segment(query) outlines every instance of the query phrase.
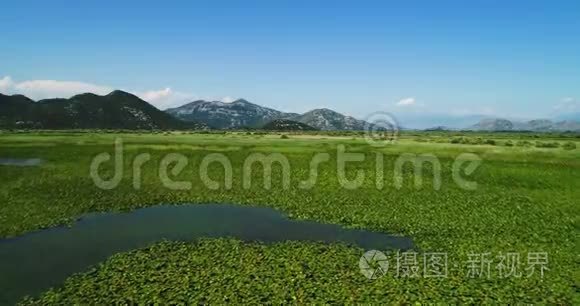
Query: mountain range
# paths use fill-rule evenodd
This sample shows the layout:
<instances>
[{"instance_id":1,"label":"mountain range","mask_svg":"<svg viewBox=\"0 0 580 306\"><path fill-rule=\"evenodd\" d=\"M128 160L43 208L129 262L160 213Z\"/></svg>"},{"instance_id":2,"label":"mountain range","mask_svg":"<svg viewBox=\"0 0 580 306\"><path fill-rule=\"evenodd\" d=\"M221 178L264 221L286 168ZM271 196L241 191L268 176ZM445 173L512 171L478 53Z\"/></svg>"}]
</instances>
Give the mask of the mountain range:
<instances>
[{"instance_id":1,"label":"mountain range","mask_svg":"<svg viewBox=\"0 0 580 306\"><path fill-rule=\"evenodd\" d=\"M116 90L106 95L101 96L90 93L80 94L67 99L59 98L34 101L22 95L15 95L11 96L0 94L0 128L73 129L197 129L206 127L203 123L181 121L158 109L134 95L123 91Z\"/></svg>"},{"instance_id":2,"label":"mountain range","mask_svg":"<svg viewBox=\"0 0 580 306\"><path fill-rule=\"evenodd\" d=\"M206 123L210 127L218 129L228 129L244 127L259 127L275 119L287 118L295 114L285 113L269 108L260 106L249 102L243 99L239 99L229 103L214 101L209 101L199 100L188 103L179 107L167 109L165 112L179 119L186 121L198 121Z\"/></svg>"},{"instance_id":3,"label":"mountain range","mask_svg":"<svg viewBox=\"0 0 580 306\"><path fill-rule=\"evenodd\" d=\"M301 123L292 125L300 129L339 130L363 130L365 122L328 109L317 109L301 114L283 112L255 104L242 99L229 103L198 100L179 107L162 111L131 93L117 90L103 96L90 93L79 94L67 99L63 98L46 99L35 101L23 95L8 95L0 94L0 128L74 129L191 129L214 128L219 129L260 128L275 120L287 120ZM268 127L289 125L281 121Z\"/></svg>"},{"instance_id":4,"label":"mountain range","mask_svg":"<svg viewBox=\"0 0 580 306\"><path fill-rule=\"evenodd\" d=\"M317 129L304 123L285 119L275 119L266 124L262 128L263 130L276 131L312 131Z\"/></svg>"},{"instance_id":5,"label":"mountain range","mask_svg":"<svg viewBox=\"0 0 580 306\"><path fill-rule=\"evenodd\" d=\"M232 129L246 127L260 127L273 120L280 119L285 119L300 122L319 130L363 130L366 122L349 116L344 115L329 109L315 109L302 114L283 112L255 104L242 99L239 99L233 102L228 103L217 101L208 101L200 100L189 103L179 107L167 109L166 112L182 120L204 122L213 128L222 129Z\"/></svg>"},{"instance_id":6,"label":"mountain range","mask_svg":"<svg viewBox=\"0 0 580 306\"><path fill-rule=\"evenodd\" d=\"M208 128L227 129L274 127L294 127L298 129L333 130L364 130L367 122L325 108L312 110L302 114L284 112L255 104L243 99L239 99L230 103L199 100L162 111L131 93L116 90L104 96L87 93L76 95L68 99L58 98L35 101L22 95L8 95L0 94L0 128L80 129L204 129ZM580 131L580 121L575 117L557 120L539 119L527 121L515 121L498 118L470 117L454 123L479 120L479 122L466 128L464 124L461 129L488 131L534 131L539 132L562 131ZM447 128L439 126L435 130L458 129L458 127ZM273 121L277 121L269 125Z\"/></svg>"},{"instance_id":7,"label":"mountain range","mask_svg":"<svg viewBox=\"0 0 580 306\"><path fill-rule=\"evenodd\" d=\"M555 121L547 119L538 119L526 121L512 121L507 119L497 118L487 118L489 119L484 119L467 129L481 131L523 131L546 132L563 132L567 131L578 132L580 131L580 121L572 120Z\"/></svg>"}]
</instances>

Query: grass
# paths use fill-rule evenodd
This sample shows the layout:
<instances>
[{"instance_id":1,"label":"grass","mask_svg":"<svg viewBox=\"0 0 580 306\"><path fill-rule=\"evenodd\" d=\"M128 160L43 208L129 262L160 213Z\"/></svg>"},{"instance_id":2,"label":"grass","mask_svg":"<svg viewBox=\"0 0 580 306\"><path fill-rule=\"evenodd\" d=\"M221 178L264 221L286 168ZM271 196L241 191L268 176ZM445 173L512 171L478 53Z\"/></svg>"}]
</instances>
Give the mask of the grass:
<instances>
[{"instance_id":1,"label":"grass","mask_svg":"<svg viewBox=\"0 0 580 306\"><path fill-rule=\"evenodd\" d=\"M422 252L447 252L449 269L447 278L400 278L391 273L376 280L368 280L359 272L358 261L364 250L352 246L289 242L272 245L245 243L228 239L209 239L191 243L163 242L144 249L116 255L92 270L72 277L61 287L52 289L39 297L26 299L25 303L68 303L191 302L362 302L543 303L578 304L577 250L580 209L578 205L580 174L580 150L482 144L450 144L448 139L462 135L430 134L403 134L398 144L381 148L370 147L358 136L292 135L290 139L281 139L279 135L248 135L244 132L221 134L94 134L67 132L47 133L4 133L0 139L0 157L41 157L47 162L38 168L0 167L0 237L8 237L70 221L80 214L91 211L118 211L162 203L228 203L274 207L293 217L411 236ZM544 277L499 277L496 269L491 278L468 278L466 266L469 253L490 253L498 264L497 255L518 251L521 255L520 271L525 269L527 252L549 252L549 269ZM393 164L401 153L434 153L442 163L442 187L435 191L428 179L421 190L413 186L410 171L405 171L405 182L401 190L393 187ZM262 189L261 172L254 171L252 188L244 189L240 178L244 158L254 152L282 152L291 162L291 184L288 190L282 189L280 169L274 166L272 189ZM88 175L91 159L100 152L112 152L114 137L122 137L125 145L125 176L117 188L103 191L96 187ZM200 180L197 167L204 156L216 152L224 154L232 161L234 173L233 189L208 190ZM178 178L193 182L191 191L175 191L164 188L157 175L159 162L166 153L183 153L191 162ZM347 175L353 178L355 169L364 169L367 174L360 189L349 190L339 187L336 171L336 145L345 144L349 152L365 153L365 162L349 165ZM477 153L484 161L471 178L479 183L474 191L460 189L452 179L451 167L454 157L463 152ZM298 182L307 178L311 157L320 152L330 152L331 161L321 164L317 183L311 191L298 188ZM150 153L153 159L143 166L143 182L140 190L133 190L130 160L140 153ZM534 135L481 134L471 136L503 142L536 141ZM384 153L384 190L375 188L375 153ZM542 142L577 141L567 136L542 137ZM210 176L218 181L224 171L215 165L210 168ZM112 164L107 164L103 173L112 173ZM433 141L444 138L446 143Z\"/></svg>"}]
</instances>

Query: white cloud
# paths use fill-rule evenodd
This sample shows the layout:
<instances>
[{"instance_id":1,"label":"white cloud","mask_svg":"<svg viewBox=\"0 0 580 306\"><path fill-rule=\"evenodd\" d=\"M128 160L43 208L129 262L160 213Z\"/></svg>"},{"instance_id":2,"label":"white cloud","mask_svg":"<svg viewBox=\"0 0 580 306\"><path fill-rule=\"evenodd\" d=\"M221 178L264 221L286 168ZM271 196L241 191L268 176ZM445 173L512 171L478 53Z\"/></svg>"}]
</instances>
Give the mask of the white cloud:
<instances>
[{"instance_id":1,"label":"white cloud","mask_svg":"<svg viewBox=\"0 0 580 306\"><path fill-rule=\"evenodd\" d=\"M566 98L562 98L562 102L566 103L573 102L575 99L571 97L564 97Z\"/></svg>"},{"instance_id":2,"label":"white cloud","mask_svg":"<svg viewBox=\"0 0 580 306\"><path fill-rule=\"evenodd\" d=\"M0 80L0 90L2 91L6 91L6 92L13 86L13 82L10 76L6 76L1 79Z\"/></svg>"},{"instance_id":3,"label":"white cloud","mask_svg":"<svg viewBox=\"0 0 580 306\"><path fill-rule=\"evenodd\" d=\"M89 92L102 95L111 92L113 89L109 87L86 83L82 82L70 81L42 80L31 80L12 84L13 90L18 93L24 94L29 97L35 99L62 97L69 97L76 94Z\"/></svg>"},{"instance_id":4,"label":"white cloud","mask_svg":"<svg viewBox=\"0 0 580 306\"><path fill-rule=\"evenodd\" d=\"M479 108L453 108L448 111L449 114L455 116L462 116L477 115L481 115L492 116L496 114L496 112L493 108L489 107L481 107Z\"/></svg>"},{"instance_id":5,"label":"white cloud","mask_svg":"<svg viewBox=\"0 0 580 306\"><path fill-rule=\"evenodd\" d=\"M579 111L580 109L580 100L578 100L572 97L566 97L561 99L560 103L554 107L555 110L559 112L572 112Z\"/></svg>"},{"instance_id":6,"label":"white cloud","mask_svg":"<svg viewBox=\"0 0 580 306\"><path fill-rule=\"evenodd\" d=\"M35 100L50 98L68 98L75 95L88 92L100 95L104 95L109 93L116 88L105 86L82 82L74 81L43 80L28 80L20 82L16 82L9 76L0 77L0 92L7 94L22 94ZM125 90L133 93L142 99L162 110L167 108L179 106L188 102L200 99L209 100L213 101L218 100L229 103L236 100L229 96L219 99L220 98L201 97L197 95L173 90L168 87L158 90L133 91Z\"/></svg>"},{"instance_id":7,"label":"white cloud","mask_svg":"<svg viewBox=\"0 0 580 306\"><path fill-rule=\"evenodd\" d=\"M9 76L0 77L0 90L5 93L12 94L23 94L33 99L40 99L60 97L67 97L67 98L76 94L90 92L97 94L106 94L113 90L111 87L97 85L88 83L73 81L40 80L29 80L20 82L16 82Z\"/></svg>"},{"instance_id":8,"label":"white cloud","mask_svg":"<svg viewBox=\"0 0 580 306\"><path fill-rule=\"evenodd\" d=\"M238 99L229 96L225 96L227 97L222 97L224 98L220 99L221 102L228 103L234 102L234 101Z\"/></svg>"},{"instance_id":9,"label":"white cloud","mask_svg":"<svg viewBox=\"0 0 580 306\"><path fill-rule=\"evenodd\" d=\"M135 94L144 100L152 104L158 108L163 110L169 108L179 106L186 103L198 99L195 95L190 94L172 90L171 88L167 87L160 90L155 90L140 92L136 92Z\"/></svg>"},{"instance_id":10,"label":"white cloud","mask_svg":"<svg viewBox=\"0 0 580 306\"><path fill-rule=\"evenodd\" d=\"M396 103L396 105L401 107L410 106L416 105L416 102L415 98L411 97L406 98L402 99Z\"/></svg>"},{"instance_id":11,"label":"white cloud","mask_svg":"<svg viewBox=\"0 0 580 306\"><path fill-rule=\"evenodd\" d=\"M151 100L153 101L166 99L167 97L171 96L172 92L171 88L165 88L165 89L142 92L139 96L142 99L147 100Z\"/></svg>"}]
</instances>

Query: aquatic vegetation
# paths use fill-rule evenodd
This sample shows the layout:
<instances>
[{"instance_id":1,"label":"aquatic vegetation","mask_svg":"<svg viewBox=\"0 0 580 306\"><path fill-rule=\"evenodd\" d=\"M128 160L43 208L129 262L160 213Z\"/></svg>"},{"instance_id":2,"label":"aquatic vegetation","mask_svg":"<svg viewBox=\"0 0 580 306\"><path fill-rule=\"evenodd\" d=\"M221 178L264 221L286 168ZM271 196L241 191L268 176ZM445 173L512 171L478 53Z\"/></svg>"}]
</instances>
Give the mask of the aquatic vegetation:
<instances>
[{"instance_id":1,"label":"aquatic vegetation","mask_svg":"<svg viewBox=\"0 0 580 306\"><path fill-rule=\"evenodd\" d=\"M518 145L535 139L530 135L473 135L485 139L511 140L515 147L440 143L440 138L448 141L450 134L426 134L419 137L436 141L416 142L415 136L404 134L396 145L376 148L370 146L359 136L298 135L282 140L278 134L252 135L233 133L223 135L212 133L139 135L135 134L33 133L3 134L0 145L3 154L21 158L42 158L46 162L38 167L0 167L0 237L8 237L70 221L80 214L93 211L119 211L163 203L230 203L273 207L297 219L309 219L357 228L410 236L422 252L444 252L448 254L449 274L447 278L401 278L390 275L370 281L359 272L358 261L364 250L352 246L289 242L273 245L252 244L229 240L205 240L191 244L166 242L142 249L116 255L95 269L71 278L64 284L29 302L94 303L169 302L236 302L244 298L258 302L376 302L537 303L574 304L577 298L575 287L577 219L579 215L577 183L580 179L580 152L561 148L545 149ZM253 152L281 152L288 158L291 166L290 189L282 189L280 167L272 167L272 188L265 190L261 171L254 171L252 188L244 189L241 180L235 179L231 188L211 190L205 187L196 169L204 156L218 152L226 155L232 163L234 178L240 178L244 159ZM532 252L549 252L549 270L544 277L472 278L465 274L469 253L488 253L496 256L510 252L522 253L521 269L527 264L525 254ZM126 175L116 189L103 190L96 187L88 174L91 158L102 152L113 153L113 141L119 135L131 149L125 152L124 160L131 161L140 153L151 153L151 160L143 166L140 190L133 189L131 163L125 163ZM392 164L403 153L434 153L441 163L442 183L438 191L427 178L420 189L413 184L412 171L405 171L401 189L394 187ZM190 190L169 190L159 182L158 169L163 157L170 152L185 154L190 162L174 179L192 182ZM465 190L453 183L451 167L455 156L466 152L478 154L484 161L471 178L477 182L476 190ZM342 188L337 180L336 147L342 143L349 151L365 153L365 160L348 165L346 175L352 179L360 169L367 171L360 187L352 190ZM317 182L312 189L300 189L300 182L307 179L311 158L319 152L329 153L329 161L321 164ZM377 152L384 153L384 189L376 188L375 156ZM223 182L224 172L218 164L208 167L210 178ZM542 136L542 141L561 141L560 136ZM102 173L112 175L113 163L104 166ZM170 150L156 149L165 145L173 146Z\"/></svg>"},{"instance_id":2,"label":"aquatic vegetation","mask_svg":"<svg viewBox=\"0 0 580 306\"><path fill-rule=\"evenodd\" d=\"M412 240L408 238L388 235L382 233L343 228L337 225L288 219L279 212L269 208L218 204L196 204L194 205L162 205L144 208L124 213L94 213L86 215L69 227L60 227L36 232L0 243L0 270L3 276L0 280L0 304L14 303L26 295L38 295L52 286L60 285L67 277L86 270L117 253L145 247L164 240L189 242L199 238L218 237L236 238L248 242L258 241L265 243L292 241L301 241L335 243L344 243L369 249L413 250ZM43 253L41 262L35 255Z\"/></svg>"},{"instance_id":3,"label":"aquatic vegetation","mask_svg":"<svg viewBox=\"0 0 580 306\"><path fill-rule=\"evenodd\" d=\"M569 141L565 143L564 144L562 147L563 148L566 150L573 150L577 148L576 143L571 141Z\"/></svg>"},{"instance_id":4,"label":"aquatic vegetation","mask_svg":"<svg viewBox=\"0 0 580 306\"><path fill-rule=\"evenodd\" d=\"M535 146L539 148L557 148L561 145L557 142L544 142L536 141Z\"/></svg>"}]
</instances>

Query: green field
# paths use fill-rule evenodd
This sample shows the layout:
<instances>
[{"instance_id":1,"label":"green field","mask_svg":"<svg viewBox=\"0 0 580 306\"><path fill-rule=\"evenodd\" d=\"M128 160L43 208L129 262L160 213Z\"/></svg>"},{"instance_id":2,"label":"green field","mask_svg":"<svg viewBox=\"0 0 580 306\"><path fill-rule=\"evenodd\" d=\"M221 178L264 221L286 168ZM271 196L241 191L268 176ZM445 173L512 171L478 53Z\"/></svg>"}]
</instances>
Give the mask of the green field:
<instances>
[{"instance_id":1,"label":"green field","mask_svg":"<svg viewBox=\"0 0 580 306\"><path fill-rule=\"evenodd\" d=\"M242 242L230 239L205 239L191 243L161 242L144 249L118 254L96 267L73 276L65 283L39 296L26 299L23 303L104 304L116 303L263 302L347 302L426 303L437 302L466 303L541 303L580 304L578 291L580 279L578 249L580 205L580 149L571 147L568 143L579 144L576 135L552 135L512 134L404 133L397 143L381 147L370 146L360 135L289 134L286 140L278 134L257 134L249 132L210 134L180 132L160 134L56 132L0 133L0 158L42 158L45 162L39 167L0 166L0 237L6 238L72 221L83 213L97 211L121 211L165 203L225 203L274 207L292 218L312 220L412 237L418 247L420 260L426 253L443 252L448 256L448 277L400 277L390 270L381 278L369 280L360 273L358 263L365 250L353 246L289 241L272 245ZM104 152L113 153L115 138L122 138L124 147L124 175L118 187L108 190L97 188L89 175L90 164L95 155ZM290 189L283 189L281 167L273 167L271 190L262 187L262 171L252 171L252 188L243 188L242 169L245 158L255 152L283 154L290 161L291 177ZM430 178L436 169L426 166L422 189L414 186L412 168L405 168L402 188L395 188L393 164L404 153L434 154L441 163L441 188L436 191ZM232 188L212 190L205 186L198 173L200 161L210 153L223 153L232 162L234 178ZM163 186L158 174L159 164L166 153L182 153L190 162L176 179L192 182L191 190L171 190ZM364 169L366 174L361 187L351 190L342 188L337 179L336 155L338 145L345 145L347 151L364 153L365 161L347 165L347 177L353 178L358 170ZM468 179L477 182L476 190L463 190L452 179L452 165L457 155L467 152L476 154L484 161ZM467 265L471 254L489 253L494 262L489 277L469 277ZM308 178L310 161L314 155L323 152L330 153L330 161L320 165L317 184L310 190L299 188L299 182ZM500 275L496 267L499 256L510 252L520 253L520 277ZM537 272L527 277L527 254L547 251L549 262L542 278ZM134 190L131 162L140 153L151 153L151 160L143 165L141 188ZM376 189L376 153L384 154L384 189ZM223 168L215 164L209 167L209 175L217 181L224 175ZM105 163L103 173L113 175L113 163ZM467 141L452 141L458 137L466 137Z\"/></svg>"}]
</instances>

